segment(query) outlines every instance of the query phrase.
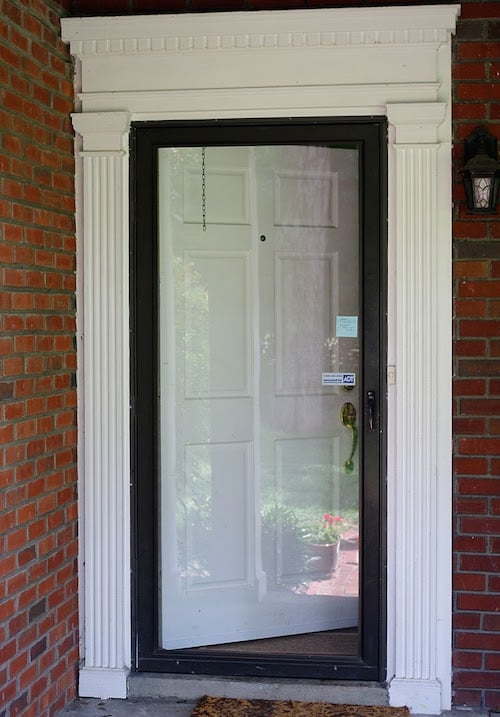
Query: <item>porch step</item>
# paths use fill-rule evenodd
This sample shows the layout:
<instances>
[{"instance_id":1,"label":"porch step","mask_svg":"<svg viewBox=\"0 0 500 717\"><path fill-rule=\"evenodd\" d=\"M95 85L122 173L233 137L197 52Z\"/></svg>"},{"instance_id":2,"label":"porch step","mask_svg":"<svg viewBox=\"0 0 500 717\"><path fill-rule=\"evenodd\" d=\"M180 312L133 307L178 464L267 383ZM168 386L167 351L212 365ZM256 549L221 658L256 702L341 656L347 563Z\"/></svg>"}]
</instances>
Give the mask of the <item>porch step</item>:
<instances>
[{"instance_id":1,"label":"porch step","mask_svg":"<svg viewBox=\"0 0 500 717\"><path fill-rule=\"evenodd\" d=\"M378 683L364 682L343 682L319 680L271 679L244 678L162 674L152 673L136 673L129 676L128 696L132 699L149 698L168 698L175 701L194 701L207 694L211 696L250 699L280 699L339 704L388 705L388 689Z\"/></svg>"}]
</instances>

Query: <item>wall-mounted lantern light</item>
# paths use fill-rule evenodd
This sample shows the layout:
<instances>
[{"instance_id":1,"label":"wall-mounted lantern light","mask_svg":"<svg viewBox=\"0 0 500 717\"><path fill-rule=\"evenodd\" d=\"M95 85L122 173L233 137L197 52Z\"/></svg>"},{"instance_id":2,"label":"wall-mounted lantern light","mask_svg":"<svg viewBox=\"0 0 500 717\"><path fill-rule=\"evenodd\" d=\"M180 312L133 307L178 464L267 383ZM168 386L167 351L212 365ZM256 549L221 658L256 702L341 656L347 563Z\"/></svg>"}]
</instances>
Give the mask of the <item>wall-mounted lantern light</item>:
<instances>
[{"instance_id":1,"label":"wall-mounted lantern light","mask_svg":"<svg viewBox=\"0 0 500 717\"><path fill-rule=\"evenodd\" d=\"M462 171L468 209L473 213L495 213L500 183L500 162L498 162L497 139L486 128L481 126L465 139L465 165Z\"/></svg>"}]
</instances>

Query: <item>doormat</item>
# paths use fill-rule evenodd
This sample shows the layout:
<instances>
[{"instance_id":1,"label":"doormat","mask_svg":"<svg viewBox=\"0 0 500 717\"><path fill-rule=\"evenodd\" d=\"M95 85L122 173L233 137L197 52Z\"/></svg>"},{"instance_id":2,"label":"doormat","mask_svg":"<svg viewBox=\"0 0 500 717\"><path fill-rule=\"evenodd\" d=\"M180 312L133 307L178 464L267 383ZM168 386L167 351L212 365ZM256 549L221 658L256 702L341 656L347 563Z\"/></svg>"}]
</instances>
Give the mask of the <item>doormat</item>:
<instances>
[{"instance_id":1,"label":"doormat","mask_svg":"<svg viewBox=\"0 0 500 717\"><path fill-rule=\"evenodd\" d=\"M208 696L203 696L192 713L192 717L409 717L409 711L407 707L370 706L354 705L343 705L282 700L244 699L223 698Z\"/></svg>"}]
</instances>

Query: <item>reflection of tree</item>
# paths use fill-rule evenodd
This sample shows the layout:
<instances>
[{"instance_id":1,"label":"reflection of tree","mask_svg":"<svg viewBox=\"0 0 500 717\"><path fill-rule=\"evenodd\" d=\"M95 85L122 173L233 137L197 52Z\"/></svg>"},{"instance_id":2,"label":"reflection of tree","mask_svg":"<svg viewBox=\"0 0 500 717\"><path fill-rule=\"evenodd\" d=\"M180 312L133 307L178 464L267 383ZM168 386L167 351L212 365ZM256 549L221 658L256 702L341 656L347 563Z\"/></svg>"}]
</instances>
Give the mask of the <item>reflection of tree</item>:
<instances>
[{"instance_id":1,"label":"reflection of tree","mask_svg":"<svg viewBox=\"0 0 500 717\"><path fill-rule=\"evenodd\" d=\"M204 276L203 262L195 252L182 254L183 248L176 244L173 265L175 293L176 357L176 419L178 426L178 446L184 446L182 428L189 413L189 421L197 426L196 432L207 445L197 445L185 467L186 475L179 475L177 489L177 526L180 563L184 569L205 575L210 571L210 547L214 545L217 530L212 526L214 506L212 464L209 447L212 429L209 397L212 383L210 333L210 291ZM357 516L359 496L357 471L347 478L340 467L327 462L315 464L307 459L300 458L284 471L285 480L278 491L275 472L263 478L261 487L262 503L256 510L262 517L262 541L264 553L268 553L269 540L273 540L273 557L262 558L274 561L273 571L293 572L301 559L301 525L310 522L313 517L329 511ZM359 345L357 340L339 339L333 336L321 339L331 319L318 314L316 281L311 280L312 270L292 276L288 290L293 296L284 295L284 303L300 304L303 320L289 327L284 357L294 356L300 345L303 362L290 364L288 373L304 371L304 378L296 376L298 385L308 385L311 367L338 370L338 365L348 365L350 371L359 372ZM331 157L321 148L260 147L255 155L259 178L259 203L272 202L274 186L273 167L295 169L299 157L301 166L327 171L331 169ZM183 222L182 212L184 169L198 168L201 187L201 148L172 148L170 152L172 187L172 205L176 221ZM261 345L262 365L274 366L274 328L263 309L260 318L264 337ZM285 247L289 232L300 232L294 227L276 233L277 246ZM338 505L332 505L333 488L334 484L338 485ZM216 159L219 148L209 148L207 160ZM177 466L183 465L185 457L177 456ZM358 311L350 307L344 312L355 315ZM298 418L302 423L306 418L303 412ZM307 354L316 344L315 353ZM277 554L280 566L276 566ZM272 434L269 443L276 437Z\"/></svg>"},{"instance_id":2,"label":"reflection of tree","mask_svg":"<svg viewBox=\"0 0 500 717\"><path fill-rule=\"evenodd\" d=\"M176 256L173 261L174 268L175 301L177 388L177 415L181 409L185 412L185 396L194 396L208 392L210 380L209 327L209 298L207 289L193 262L184 256ZM207 447L201 447L193 456L189 466L185 465L186 475L182 472L178 475L176 516L179 562L183 570L200 574L206 571L208 556L208 535L211 525L212 471ZM202 434L208 439L210 430L210 416L207 401L195 400L190 407L192 418L202 430Z\"/></svg>"},{"instance_id":3,"label":"reflection of tree","mask_svg":"<svg viewBox=\"0 0 500 717\"><path fill-rule=\"evenodd\" d=\"M178 340L177 345L179 354L177 366L185 366L185 373L186 391L188 395L204 394L208 393L210 386L209 316L209 297L207 288L202 280L201 275L196 269L193 261L183 257L175 257L174 264L176 295L176 323L179 328L183 327L182 343Z\"/></svg>"},{"instance_id":4,"label":"reflection of tree","mask_svg":"<svg viewBox=\"0 0 500 717\"><path fill-rule=\"evenodd\" d=\"M183 570L193 574L206 574L209 566L211 541L209 539L212 528L212 471L208 446L199 446L193 455L187 470L185 489L182 493L178 492L177 503L178 548L179 562Z\"/></svg>"}]
</instances>

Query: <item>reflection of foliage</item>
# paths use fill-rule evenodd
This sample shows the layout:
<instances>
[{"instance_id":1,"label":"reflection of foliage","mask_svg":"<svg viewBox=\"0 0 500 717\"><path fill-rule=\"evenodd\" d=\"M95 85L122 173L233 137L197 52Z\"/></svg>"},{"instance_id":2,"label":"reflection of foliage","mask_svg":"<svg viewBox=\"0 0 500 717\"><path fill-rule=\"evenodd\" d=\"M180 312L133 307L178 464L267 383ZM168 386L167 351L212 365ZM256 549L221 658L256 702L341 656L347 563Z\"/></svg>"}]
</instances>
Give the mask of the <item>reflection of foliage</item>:
<instances>
[{"instance_id":1,"label":"reflection of foliage","mask_svg":"<svg viewBox=\"0 0 500 717\"><path fill-rule=\"evenodd\" d=\"M187 491L178 491L177 502L177 521L178 553L181 563L185 568L192 569L194 564L207 568L209 557L210 536L212 529L212 473L210 463L201 456L195 456L192 461L190 477L187 482ZM187 555L188 542L191 547L192 555Z\"/></svg>"},{"instance_id":2,"label":"reflection of foliage","mask_svg":"<svg viewBox=\"0 0 500 717\"><path fill-rule=\"evenodd\" d=\"M347 513L354 513L357 515L359 512L359 503L360 499L359 492L359 477L356 470L352 475L346 475L342 478L339 510L345 515Z\"/></svg>"},{"instance_id":3,"label":"reflection of foliage","mask_svg":"<svg viewBox=\"0 0 500 717\"><path fill-rule=\"evenodd\" d=\"M184 316L184 343L183 348L184 356L180 358L184 361L186 369L186 383L189 392L206 392L209 388L209 369L210 365L209 348L209 299L207 289L193 262L183 257L176 257L174 261L175 265L176 305L180 316ZM177 322L179 326L183 326L183 320ZM179 350L182 345L178 342Z\"/></svg>"},{"instance_id":4,"label":"reflection of foliage","mask_svg":"<svg viewBox=\"0 0 500 717\"><path fill-rule=\"evenodd\" d=\"M359 506L359 477L357 471L348 477L344 474L342 466L322 463L311 464L295 467L291 464L286 467L286 480L281 479L281 486L278 492L276 485L276 478L273 474L265 472L262 479L261 492L264 504L275 502L288 506L293 509L302 522L310 522L327 511L339 513L344 515L348 512L358 512Z\"/></svg>"},{"instance_id":5,"label":"reflection of foliage","mask_svg":"<svg viewBox=\"0 0 500 717\"><path fill-rule=\"evenodd\" d=\"M295 530L299 523L298 517L293 509L283 504L276 503L264 507L262 514L262 529L263 533L267 532L271 533L279 528L281 531L286 530Z\"/></svg>"}]
</instances>

